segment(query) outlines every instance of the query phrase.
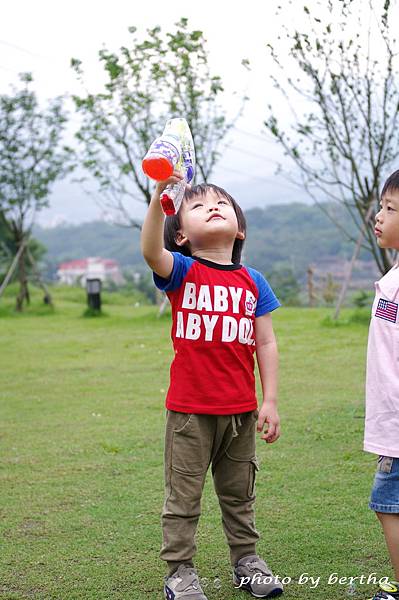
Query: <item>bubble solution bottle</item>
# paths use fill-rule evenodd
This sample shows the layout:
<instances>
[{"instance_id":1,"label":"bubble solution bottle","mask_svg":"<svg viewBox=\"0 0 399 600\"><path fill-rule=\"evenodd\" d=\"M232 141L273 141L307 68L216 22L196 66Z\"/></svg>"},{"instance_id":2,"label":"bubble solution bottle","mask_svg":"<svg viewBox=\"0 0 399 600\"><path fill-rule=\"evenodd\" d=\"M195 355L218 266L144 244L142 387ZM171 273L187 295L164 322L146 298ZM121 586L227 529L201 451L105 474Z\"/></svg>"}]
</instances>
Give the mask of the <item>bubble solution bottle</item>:
<instances>
[{"instance_id":1,"label":"bubble solution bottle","mask_svg":"<svg viewBox=\"0 0 399 600\"><path fill-rule=\"evenodd\" d=\"M186 186L193 179L195 171L195 154L194 145L190 129L187 122L184 118L174 118L167 121L163 134L152 143L142 163L143 172L149 177L157 181L164 181L172 175L174 170L178 170L183 175L184 179L176 184L172 184L166 187L161 197L161 205L165 215L172 215L177 213L181 204Z\"/></svg>"}]
</instances>

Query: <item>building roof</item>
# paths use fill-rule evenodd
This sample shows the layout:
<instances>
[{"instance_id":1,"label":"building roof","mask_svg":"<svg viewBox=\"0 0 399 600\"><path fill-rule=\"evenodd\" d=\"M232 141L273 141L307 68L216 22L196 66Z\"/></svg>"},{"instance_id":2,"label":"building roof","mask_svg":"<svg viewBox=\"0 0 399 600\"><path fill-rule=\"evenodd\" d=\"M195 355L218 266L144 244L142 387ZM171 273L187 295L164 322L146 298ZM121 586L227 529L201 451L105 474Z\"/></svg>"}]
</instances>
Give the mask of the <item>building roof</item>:
<instances>
[{"instance_id":1,"label":"building roof","mask_svg":"<svg viewBox=\"0 0 399 600\"><path fill-rule=\"evenodd\" d=\"M111 269L112 268L118 268L119 266L118 262L113 259L104 259L100 257L89 257L89 258L74 260L61 263L58 267L58 271L75 270L85 270L94 265L101 265L105 268Z\"/></svg>"}]
</instances>

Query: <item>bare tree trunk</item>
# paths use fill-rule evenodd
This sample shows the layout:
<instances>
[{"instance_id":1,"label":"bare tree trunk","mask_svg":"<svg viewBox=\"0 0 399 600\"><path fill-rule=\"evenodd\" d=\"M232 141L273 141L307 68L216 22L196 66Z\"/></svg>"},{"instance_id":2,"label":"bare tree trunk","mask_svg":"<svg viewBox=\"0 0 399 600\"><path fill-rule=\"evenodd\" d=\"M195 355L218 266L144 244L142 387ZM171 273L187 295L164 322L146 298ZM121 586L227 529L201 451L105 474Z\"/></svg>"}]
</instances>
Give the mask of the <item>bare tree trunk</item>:
<instances>
[{"instance_id":1,"label":"bare tree trunk","mask_svg":"<svg viewBox=\"0 0 399 600\"><path fill-rule=\"evenodd\" d=\"M47 287L42 279L34 259L28 247L26 248L27 256L32 266L34 275L36 280L38 284L44 292L44 303L48 305L53 306L52 297Z\"/></svg>"},{"instance_id":2,"label":"bare tree trunk","mask_svg":"<svg viewBox=\"0 0 399 600\"><path fill-rule=\"evenodd\" d=\"M369 227L369 223L373 210L373 199L367 211L365 219L365 223L361 229L351 260L349 266L345 279L342 285L341 291L338 299L334 315L333 320L337 320L343 303L346 295L349 284L351 279L352 273L355 263L360 251L361 245L363 241L364 235L367 227ZM382 256L383 260L388 259L386 254ZM372 224L374 228L374 219Z\"/></svg>"},{"instance_id":3,"label":"bare tree trunk","mask_svg":"<svg viewBox=\"0 0 399 600\"><path fill-rule=\"evenodd\" d=\"M314 285L313 276L314 272L311 266L310 265L307 271L308 278L307 282L308 288L309 306L312 307L315 305L316 296L314 290Z\"/></svg>"},{"instance_id":4,"label":"bare tree trunk","mask_svg":"<svg viewBox=\"0 0 399 600\"><path fill-rule=\"evenodd\" d=\"M14 258L10 267L0 287L0 297L6 288L13 275L15 270L17 267L19 259L19 257L22 251L24 246L22 245L21 245L15 257Z\"/></svg>"},{"instance_id":5,"label":"bare tree trunk","mask_svg":"<svg viewBox=\"0 0 399 600\"><path fill-rule=\"evenodd\" d=\"M22 312L23 308L23 304L25 300L28 305L30 304L30 298L28 286L28 282L26 273L25 254L25 247L19 256L18 267L18 273L20 285L20 289L16 301L16 312ZM20 244L23 244L23 240L21 240Z\"/></svg>"}]
</instances>

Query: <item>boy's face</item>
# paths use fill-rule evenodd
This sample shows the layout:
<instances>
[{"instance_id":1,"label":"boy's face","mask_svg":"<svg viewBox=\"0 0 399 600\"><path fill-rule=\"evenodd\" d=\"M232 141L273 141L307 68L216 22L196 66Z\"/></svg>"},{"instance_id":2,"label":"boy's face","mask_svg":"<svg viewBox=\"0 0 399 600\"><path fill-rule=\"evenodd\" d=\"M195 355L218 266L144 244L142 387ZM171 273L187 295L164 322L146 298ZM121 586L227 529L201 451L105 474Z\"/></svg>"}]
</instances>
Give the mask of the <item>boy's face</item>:
<instances>
[{"instance_id":1,"label":"boy's face","mask_svg":"<svg viewBox=\"0 0 399 600\"><path fill-rule=\"evenodd\" d=\"M176 240L177 244L181 246L189 242L192 250L196 248L203 248L216 243L234 244L234 239L245 239L244 233L239 231L237 217L233 206L229 200L222 196L218 196L214 191L210 190L205 196L199 195L189 199L185 198L181 206L179 213L181 227Z\"/></svg>"},{"instance_id":2,"label":"boy's face","mask_svg":"<svg viewBox=\"0 0 399 600\"><path fill-rule=\"evenodd\" d=\"M380 205L380 209L375 218L376 224L375 229L375 233L379 247L384 248L390 248L399 250L399 190L388 190L382 199Z\"/></svg>"}]
</instances>

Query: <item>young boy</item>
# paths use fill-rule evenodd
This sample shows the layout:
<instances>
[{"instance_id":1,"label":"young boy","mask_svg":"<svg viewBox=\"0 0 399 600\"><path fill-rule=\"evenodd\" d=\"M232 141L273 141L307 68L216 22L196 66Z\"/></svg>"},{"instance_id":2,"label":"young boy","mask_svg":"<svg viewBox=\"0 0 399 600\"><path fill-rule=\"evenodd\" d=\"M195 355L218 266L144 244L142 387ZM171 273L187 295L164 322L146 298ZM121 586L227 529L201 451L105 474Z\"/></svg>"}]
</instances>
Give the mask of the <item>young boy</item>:
<instances>
[{"instance_id":1,"label":"young boy","mask_svg":"<svg viewBox=\"0 0 399 600\"><path fill-rule=\"evenodd\" d=\"M223 527L230 550L234 584L259 599L280 595L284 589L266 564L256 553L256 543L259 537L254 525L255 473L258 468L255 453L255 430L264 431L262 438L269 443L276 441L281 433L277 408L277 349L270 313L280 305L266 279L258 272L239 263L246 232L245 218L239 206L229 194L217 186L204 184L187 189L178 214L164 219L160 204L160 195L168 183L176 183L180 177L176 171L173 177L157 184L143 225L141 243L143 256L153 271L156 286L167 293L172 307L172 333L174 356L170 372L170 385L166 399L167 417L165 440L165 501L162 516L163 538L161 558L167 562L169 573L165 578L164 595L169 600L207 600L194 568L195 534L200 513L200 503L207 469L211 465L214 484L221 509ZM255 348L263 392L263 404L258 412L255 393L254 358Z\"/></svg>"},{"instance_id":2,"label":"young boy","mask_svg":"<svg viewBox=\"0 0 399 600\"><path fill-rule=\"evenodd\" d=\"M399 266L397 262L391 270L376 283L376 294L372 310L368 345L366 391L366 410L364 450L379 455L376 473L369 506L376 514L382 525L396 580L385 585L375 594L374 599L399 599L399 403L399 317L398 313L399 293ZM380 210L376 216L375 233L379 247L399 250L399 171L395 171L386 181L381 194Z\"/></svg>"}]
</instances>

